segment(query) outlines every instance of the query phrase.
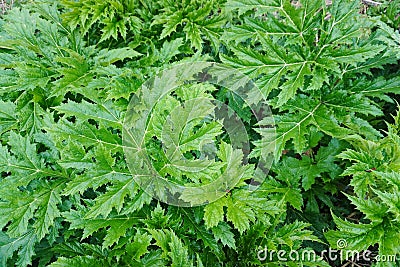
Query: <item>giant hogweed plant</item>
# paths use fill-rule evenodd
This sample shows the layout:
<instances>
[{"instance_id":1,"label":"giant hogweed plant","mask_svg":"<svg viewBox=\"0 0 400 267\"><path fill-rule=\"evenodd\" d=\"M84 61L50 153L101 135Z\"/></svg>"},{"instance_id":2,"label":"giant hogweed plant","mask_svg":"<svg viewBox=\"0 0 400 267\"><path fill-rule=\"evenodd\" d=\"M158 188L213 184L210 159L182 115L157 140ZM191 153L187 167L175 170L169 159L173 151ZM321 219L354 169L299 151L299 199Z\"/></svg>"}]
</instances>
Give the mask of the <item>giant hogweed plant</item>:
<instances>
[{"instance_id":1,"label":"giant hogweed plant","mask_svg":"<svg viewBox=\"0 0 400 267\"><path fill-rule=\"evenodd\" d=\"M398 232L397 133L393 125L383 133L377 120L384 118L385 106L399 90L398 72L394 67L399 57L400 34L375 13L371 16L361 14L359 1L283 1L258 0L198 1L70 1L64 0L30 4L12 10L1 19L0 52L0 132L1 136L0 157L0 266L116 266L300 266L329 266L327 262L281 261L275 258L269 264L256 257L259 246L289 251L317 248L316 243L329 243L333 246L339 237L347 237L351 248L364 249L377 244L381 254L399 251L399 244L393 241ZM275 114L276 135L271 135L271 120L261 121L257 126L249 109L243 108L244 103L222 88L201 87L199 92L206 98L215 98L231 107L244 122L252 144L247 175L251 176L251 166L274 146L275 163L264 183L252 194L236 186L219 200L204 206L189 208L171 206L155 201L135 183L124 156L122 137L123 120L131 97L140 97L140 86L157 72L175 62L207 60L219 61L246 74L254 80L266 97ZM173 110L181 107L182 93L167 96L151 122L147 147L157 169L176 179L187 179L196 184L196 178L165 168L164 153L156 141L161 129L168 135L165 119ZM224 155L236 155L240 161L241 154L230 150L230 145L217 137L224 132L218 125L201 121L182 134L195 143L220 141L217 169L224 169ZM332 214L339 230L335 231L327 209L337 213L343 211L333 204L341 199L341 184L352 176L350 186L355 189L346 196L366 218L359 224L350 223ZM188 160L197 159L196 151L189 147L185 155ZM356 164L345 169L346 160L355 160ZM329 217L322 222L314 220L315 216ZM330 229L325 238L321 232L326 226Z\"/></svg>"},{"instance_id":2,"label":"giant hogweed plant","mask_svg":"<svg viewBox=\"0 0 400 267\"><path fill-rule=\"evenodd\" d=\"M368 250L372 251L376 249L377 244L378 254L382 260L394 255L397 257L400 245L399 240L400 227L399 218L400 213L399 206L400 164L399 160L400 146L400 109L394 118L395 124L388 124L388 130L385 137L377 141L366 140L359 137L360 136L349 137L349 141L354 145L354 148L345 150L337 157L352 162L341 175L352 176L350 184L355 188L351 194L345 195L362 215L360 222L356 224L333 215L334 220L339 230L331 230L326 233L326 237L331 245L336 248L339 239L343 239L347 241L346 251L356 250L360 252ZM394 262L383 262L377 262L377 266L394 266Z\"/></svg>"}]
</instances>

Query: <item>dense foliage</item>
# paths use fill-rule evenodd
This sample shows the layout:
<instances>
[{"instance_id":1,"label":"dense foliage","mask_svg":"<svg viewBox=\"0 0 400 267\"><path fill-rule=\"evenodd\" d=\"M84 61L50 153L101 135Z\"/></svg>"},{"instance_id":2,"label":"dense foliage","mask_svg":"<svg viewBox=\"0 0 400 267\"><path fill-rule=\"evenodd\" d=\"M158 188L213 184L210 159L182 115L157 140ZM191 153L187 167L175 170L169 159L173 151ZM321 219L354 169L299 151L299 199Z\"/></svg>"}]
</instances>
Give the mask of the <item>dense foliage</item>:
<instances>
[{"instance_id":1,"label":"dense foliage","mask_svg":"<svg viewBox=\"0 0 400 267\"><path fill-rule=\"evenodd\" d=\"M355 0L302 0L298 1L280 0L56 0L15 4L0 20L0 266L326 266L338 266L349 259L324 258L318 261L298 259L283 261L276 256L262 260L257 253L265 247L271 250L320 252L329 247L362 252L368 250L377 255L400 255L400 115L398 104L400 89L400 3L389 0L375 7ZM131 98L141 98L141 85L158 72L174 64L197 61L216 61L248 75L260 89L272 110L276 134L271 137L271 120L256 121L252 112L232 92L204 83L180 88L159 103L147 125L146 144L153 165L164 176L182 182L199 183L229 169L241 178L239 184L217 201L199 207L179 207L156 201L137 185L127 165L122 137L125 116ZM242 167L243 151L232 148L220 123L200 120L210 114L206 108L213 99L227 104L242 121L250 139L249 164ZM252 193L245 189L259 159L269 151L274 146L274 162L264 182ZM169 165L171 156L180 163L183 158L210 167L197 175ZM217 161L211 163L197 154L196 147L204 143L218 142ZM399 260L368 263L377 266L399 266ZM171 146L164 150L159 141L169 138ZM176 138L182 154L174 155ZM177 137L174 128L177 124L183 136ZM234 160L238 165L228 165L228 159ZM190 101L201 96L203 101ZM264 101L255 97L252 102Z\"/></svg>"}]
</instances>

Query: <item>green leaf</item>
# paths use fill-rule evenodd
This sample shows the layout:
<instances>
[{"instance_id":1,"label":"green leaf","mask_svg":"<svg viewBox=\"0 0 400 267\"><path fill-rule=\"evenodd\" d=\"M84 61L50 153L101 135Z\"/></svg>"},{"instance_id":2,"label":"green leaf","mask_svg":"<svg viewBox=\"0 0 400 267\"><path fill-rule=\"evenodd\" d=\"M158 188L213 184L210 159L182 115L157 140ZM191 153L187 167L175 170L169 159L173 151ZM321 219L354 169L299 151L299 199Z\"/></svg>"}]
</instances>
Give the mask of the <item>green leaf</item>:
<instances>
[{"instance_id":1,"label":"green leaf","mask_svg":"<svg viewBox=\"0 0 400 267\"><path fill-rule=\"evenodd\" d=\"M263 12L264 11L269 9L272 8L272 9L279 8L279 1L259 0L253 0L249 1L245 0L231 0L227 1L226 6L230 9L238 9L239 11L239 16L247 11L252 10L257 8L261 8Z\"/></svg>"},{"instance_id":2,"label":"green leaf","mask_svg":"<svg viewBox=\"0 0 400 267\"><path fill-rule=\"evenodd\" d=\"M188 256L188 249L172 230L167 229L161 230L157 230L149 229L149 231L156 242L155 244L163 250L163 254L168 257L171 261L171 266L177 267L186 266L193 266L189 261Z\"/></svg>"},{"instance_id":3,"label":"green leaf","mask_svg":"<svg viewBox=\"0 0 400 267\"><path fill-rule=\"evenodd\" d=\"M98 52L97 56L94 59L97 63L98 64L102 66L107 66L116 62L124 60L128 58L132 58L137 57L141 55L140 53L128 47L124 47L124 48L113 49L109 50L104 49Z\"/></svg>"},{"instance_id":4,"label":"green leaf","mask_svg":"<svg viewBox=\"0 0 400 267\"><path fill-rule=\"evenodd\" d=\"M83 122L78 124L72 123L65 119L60 119L59 123L53 123L47 120L45 128L55 142L59 144L66 140L74 140L79 142L83 145L87 146L100 144L112 151L122 150L122 139L107 129L98 129L94 126L87 122Z\"/></svg>"},{"instance_id":5,"label":"green leaf","mask_svg":"<svg viewBox=\"0 0 400 267\"><path fill-rule=\"evenodd\" d=\"M228 246L229 248L236 249L235 238L234 234L232 233L231 228L228 224L221 222L223 223L220 223L216 226L212 228L212 231L216 239L221 241L224 246Z\"/></svg>"},{"instance_id":6,"label":"green leaf","mask_svg":"<svg viewBox=\"0 0 400 267\"><path fill-rule=\"evenodd\" d=\"M84 218L87 210L82 209L77 211L71 211L63 213L63 215L70 224L71 222L70 229L83 229L82 240L88 237L101 229L107 229L107 233L104 238L102 246L105 248L109 247L116 243L126 234L127 230L131 228L138 223L138 218L134 217L120 216L111 216L108 218L94 218L88 219Z\"/></svg>"},{"instance_id":7,"label":"green leaf","mask_svg":"<svg viewBox=\"0 0 400 267\"><path fill-rule=\"evenodd\" d=\"M133 213L138 210L142 209L143 206L150 203L153 199L151 195L142 190L141 190L135 194L128 203L126 203L123 212L122 210L122 214L126 214Z\"/></svg>"},{"instance_id":8,"label":"green leaf","mask_svg":"<svg viewBox=\"0 0 400 267\"><path fill-rule=\"evenodd\" d=\"M17 123L16 110L15 112L16 107L14 103L10 102L5 102L0 100L0 135L9 130L15 127Z\"/></svg>"},{"instance_id":9,"label":"green leaf","mask_svg":"<svg viewBox=\"0 0 400 267\"><path fill-rule=\"evenodd\" d=\"M29 134L40 132L40 131L43 126L43 116L45 112L36 101L28 101L24 103L21 101L18 108L19 109L18 116L19 121L20 125L19 126L20 130L28 133Z\"/></svg>"},{"instance_id":10,"label":"green leaf","mask_svg":"<svg viewBox=\"0 0 400 267\"><path fill-rule=\"evenodd\" d=\"M400 192L391 193L383 192L376 190L373 191L377 194L380 199L388 208L387 212L393 213L392 214L394 218L393 221L399 222L400 220ZM368 214L364 212L366 215Z\"/></svg>"},{"instance_id":11,"label":"green leaf","mask_svg":"<svg viewBox=\"0 0 400 267\"><path fill-rule=\"evenodd\" d=\"M162 32L160 36L160 39L163 39L168 36L172 34L171 33L175 32L177 27L182 23L182 12L178 12L180 11L176 12L170 16L169 16L168 20L164 17L163 17L155 18L152 24L163 24L163 28Z\"/></svg>"},{"instance_id":12,"label":"green leaf","mask_svg":"<svg viewBox=\"0 0 400 267\"><path fill-rule=\"evenodd\" d=\"M233 223L234 227L239 230L240 233L242 233L248 229L250 228L250 222L254 222L255 218L254 211L253 213L252 209L241 202L237 201L233 201L231 200L227 202L227 208L228 208L226 216L227 216L227 220Z\"/></svg>"},{"instance_id":13,"label":"green leaf","mask_svg":"<svg viewBox=\"0 0 400 267\"><path fill-rule=\"evenodd\" d=\"M55 108L67 116L75 116L79 120L85 120L92 119L99 122L101 128L107 128L112 126L118 129L122 128L122 114L117 110L113 106L111 100L104 103L99 103L93 104L83 100L79 103L70 101Z\"/></svg>"},{"instance_id":14,"label":"green leaf","mask_svg":"<svg viewBox=\"0 0 400 267\"><path fill-rule=\"evenodd\" d=\"M65 177L65 175L61 172L50 169L45 166L44 161L37 153L36 145L30 142L29 137L23 137L11 131L9 144L11 147L12 154L8 151L6 147L0 146L1 155L0 158L0 165L4 171L10 172L11 173L0 181L1 186L0 191L3 195L2 199L11 199L6 197L6 195L10 197L12 193L16 194L19 192L18 187L21 186L27 186L32 181L41 178L50 176L55 177Z\"/></svg>"},{"instance_id":15,"label":"green leaf","mask_svg":"<svg viewBox=\"0 0 400 267\"><path fill-rule=\"evenodd\" d=\"M142 234L138 231L135 235L132 243L127 244L127 252L129 256L136 260L140 260L140 257L144 255L148 252L148 248L151 244L152 236L147 234Z\"/></svg>"},{"instance_id":16,"label":"green leaf","mask_svg":"<svg viewBox=\"0 0 400 267\"><path fill-rule=\"evenodd\" d=\"M113 185L108 188L107 192L100 196L96 198L95 204L93 205L85 216L88 219L95 218L100 215L107 217L113 208L115 208L117 212L120 212L123 206L125 197L129 195L133 195L135 188L135 183L133 178L129 178L124 181L119 182L115 181Z\"/></svg>"},{"instance_id":17,"label":"green leaf","mask_svg":"<svg viewBox=\"0 0 400 267\"><path fill-rule=\"evenodd\" d=\"M303 241L307 240L312 241L319 241L319 239L315 236L314 236L312 231L304 229L310 226L310 224L298 221L296 221L290 224L286 224L280 228L279 229L274 235L274 236L279 242L288 245L292 250L295 246L295 243L298 243L299 241Z\"/></svg>"},{"instance_id":18,"label":"green leaf","mask_svg":"<svg viewBox=\"0 0 400 267\"><path fill-rule=\"evenodd\" d=\"M33 232L35 235L35 240L39 241L45 237L45 235L50 234L50 229L54 226L56 218L60 217L59 209L57 205L61 205L61 199L59 193L61 191L63 183L59 182L60 183L49 184L41 183L37 191L33 194L28 194L25 192L20 192L21 199L11 199L10 196L4 195L4 199L8 201L0 203L1 208L0 210L1 216L0 225L4 225L10 222L7 231L8 236L19 238L17 237L24 235L30 228L30 224L34 228ZM35 220L32 225L31 220Z\"/></svg>"},{"instance_id":19,"label":"green leaf","mask_svg":"<svg viewBox=\"0 0 400 267\"><path fill-rule=\"evenodd\" d=\"M64 195L69 195L77 193L77 192L82 193L91 187L95 190L99 187L107 183L117 181L123 182L129 179L130 173L126 171L120 170L114 167L114 160L109 152L102 145L98 146L94 155L96 159L96 164L91 161L85 166L87 170L82 174L77 176L71 181L67 185L63 192Z\"/></svg>"},{"instance_id":20,"label":"green leaf","mask_svg":"<svg viewBox=\"0 0 400 267\"><path fill-rule=\"evenodd\" d=\"M35 254L34 249L34 245L37 240L35 235L32 230L22 235L17 238L10 238L2 232L0 232L0 253L2 256L0 260L1 266L7 266L7 259L11 258L14 252L21 248L20 252L17 254L19 255L17 263L21 266L26 266L31 264L31 257Z\"/></svg>"},{"instance_id":21,"label":"green leaf","mask_svg":"<svg viewBox=\"0 0 400 267\"><path fill-rule=\"evenodd\" d=\"M278 198L281 203L288 203L296 209L300 211L303 204L303 197L301 193L300 186L300 181L301 177L298 170L294 169L287 165L288 161L284 161L278 168L278 165L276 169L279 173L277 177L281 182L271 178L269 176L257 191L261 194L277 193L279 197ZM272 209L273 213L277 213L277 210Z\"/></svg>"},{"instance_id":22,"label":"green leaf","mask_svg":"<svg viewBox=\"0 0 400 267\"><path fill-rule=\"evenodd\" d=\"M297 153L302 153L307 147L307 141L306 136L308 133L311 125L315 126L319 130L333 137L342 138L353 132L350 130L340 126L332 111L323 104L315 100L312 100L303 95L299 95L287 104L281 110L291 111L285 115L275 116L275 123L277 127L275 134L274 128L266 127L257 130L264 138L260 141L255 141L256 148L251 155L255 156L266 155L274 151L275 160L278 160L288 141L292 140L294 144L294 148ZM258 125L265 126L270 126L270 120L262 121ZM292 113L295 109L297 113Z\"/></svg>"},{"instance_id":23,"label":"green leaf","mask_svg":"<svg viewBox=\"0 0 400 267\"><path fill-rule=\"evenodd\" d=\"M87 86L89 82L93 79L93 75L90 69L90 64L88 63L83 55L81 55L74 51L69 51L70 57L59 57L55 60L63 66L57 69L57 71L63 77L54 82L54 88L50 96L54 97L59 96L63 96L69 91L73 91L80 92L81 87Z\"/></svg>"},{"instance_id":24,"label":"green leaf","mask_svg":"<svg viewBox=\"0 0 400 267\"><path fill-rule=\"evenodd\" d=\"M337 177L340 174L341 170L337 164L335 164L335 155L339 154L342 149L341 143L336 139L332 139L329 143L327 147L320 147L316 155L305 155L299 160L292 158L284 158L283 161L287 162L287 165L294 169L296 169L298 174L302 176L302 185L305 190L309 190L314 183L316 178L321 177L325 173L329 175L333 179Z\"/></svg>"},{"instance_id":25,"label":"green leaf","mask_svg":"<svg viewBox=\"0 0 400 267\"><path fill-rule=\"evenodd\" d=\"M333 248L337 248L340 244L339 240L345 240L346 244L344 250L353 250L362 251L368 249L371 245L380 244L385 244L389 240L393 240L393 237L397 236L398 239L398 234L388 236L386 233L392 233L392 230L385 229L385 224L355 224L341 219L333 215L334 220L340 231L335 231L331 230L326 233L325 236ZM399 246L398 242L394 242L390 249L379 249L380 255L384 254L385 252L392 253L393 249L398 248Z\"/></svg>"},{"instance_id":26,"label":"green leaf","mask_svg":"<svg viewBox=\"0 0 400 267\"><path fill-rule=\"evenodd\" d=\"M205 224L207 228L212 228L218 225L219 223L220 222L224 220L224 212L223 208L227 205L227 202L225 198L220 198L220 199L214 202L207 205L204 209L204 218Z\"/></svg>"},{"instance_id":27,"label":"green leaf","mask_svg":"<svg viewBox=\"0 0 400 267\"><path fill-rule=\"evenodd\" d=\"M346 195L349 199L357 208L360 211L364 214L366 218L375 223L380 223L385 215L388 211L388 207L382 203L370 199L366 200L355 197L354 196Z\"/></svg>"},{"instance_id":28,"label":"green leaf","mask_svg":"<svg viewBox=\"0 0 400 267\"><path fill-rule=\"evenodd\" d=\"M106 262L105 260L96 258L97 257L91 256L78 256L71 258L59 257L56 262L55 262L48 266L55 267L65 267L70 266L83 267L87 267L99 265L104 266L109 266Z\"/></svg>"},{"instance_id":29,"label":"green leaf","mask_svg":"<svg viewBox=\"0 0 400 267\"><path fill-rule=\"evenodd\" d=\"M202 39L200 33L201 33L197 25L191 22L188 22L184 29L184 31L186 34L186 39L191 41L193 47L198 50L201 50L202 46Z\"/></svg>"},{"instance_id":30,"label":"green leaf","mask_svg":"<svg viewBox=\"0 0 400 267\"><path fill-rule=\"evenodd\" d=\"M177 38L173 40L172 39L169 43L168 41L164 42L162 47L159 52L160 61L164 62L168 62L175 56L181 53L179 49L183 44L183 38Z\"/></svg>"},{"instance_id":31,"label":"green leaf","mask_svg":"<svg viewBox=\"0 0 400 267\"><path fill-rule=\"evenodd\" d=\"M33 225L36 230L35 232L39 240L45 237L46 234L50 234L49 228L53 226L56 218L61 217L61 214L58 207L61 203L61 198L60 194L61 188L59 187L48 187L46 191L45 191L39 196L42 198L38 208L35 215L37 219Z\"/></svg>"}]
</instances>

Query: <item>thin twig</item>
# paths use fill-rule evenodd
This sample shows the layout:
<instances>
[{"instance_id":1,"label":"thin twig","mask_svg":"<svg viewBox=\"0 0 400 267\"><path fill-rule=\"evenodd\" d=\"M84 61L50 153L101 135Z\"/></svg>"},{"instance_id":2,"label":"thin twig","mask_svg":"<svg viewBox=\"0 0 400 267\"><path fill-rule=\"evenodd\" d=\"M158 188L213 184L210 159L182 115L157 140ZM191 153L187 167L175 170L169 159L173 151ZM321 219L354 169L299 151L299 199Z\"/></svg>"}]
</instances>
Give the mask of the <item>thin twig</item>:
<instances>
[{"instance_id":1,"label":"thin twig","mask_svg":"<svg viewBox=\"0 0 400 267\"><path fill-rule=\"evenodd\" d=\"M371 0L362 0L363 3L367 5L376 6L378 6L382 4L382 3Z\"/></svg>"}]
</instances>

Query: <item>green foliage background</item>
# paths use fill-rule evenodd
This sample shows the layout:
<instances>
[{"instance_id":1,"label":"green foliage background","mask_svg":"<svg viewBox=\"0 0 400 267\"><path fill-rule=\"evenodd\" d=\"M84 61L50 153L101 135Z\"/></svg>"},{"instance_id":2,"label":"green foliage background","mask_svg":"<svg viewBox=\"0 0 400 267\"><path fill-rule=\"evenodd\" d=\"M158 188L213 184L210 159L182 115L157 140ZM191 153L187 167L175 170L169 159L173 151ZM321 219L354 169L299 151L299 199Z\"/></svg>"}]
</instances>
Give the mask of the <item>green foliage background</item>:
<instances>
[{"instance_id":1,"label":"green foliage background","mask_svg":"<svg viewBox=\"0 0 400 267\"><path fill-rule=\"evenodd\" d=\"M396 1L385 1L379 6L367 6L356 0L313 1L261 0L157 0L59 0L20 3L3 15L0 24L0 266L317 266L340 266L340 261L280 261L275 257L261 262L256 253L265 247L276 250L314 250L318 253L329 246L336 249L338 240L345 239L349 250L370 250L379 255L399 254L400 247L400 113L396 112L400 89L399 67L400 51L400 4ZM234 96L221 89L199 89L201 94L227 103L244 120L252 142L252 164L275 144L275 162L265 182L253 195L239 186L217 201L205 206L190 208L169 206L153 200L136 185L125 161L121 134L123 121L130 98L139 95L141 85L156 73L172 64L189 61L217 61L241 71L251 77L265 95L275 115L276 136L271 140L268 126L255 133L251 112L243 108ZM164 113L168 114L178 103L177 97L170 96L152 124L155 137ZM153 144L155 163L162 169L166 164L160 156L160 148ZM377 262L373 266L398 266L400 262Z\"/></svg>"}]
</instances>

